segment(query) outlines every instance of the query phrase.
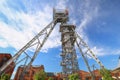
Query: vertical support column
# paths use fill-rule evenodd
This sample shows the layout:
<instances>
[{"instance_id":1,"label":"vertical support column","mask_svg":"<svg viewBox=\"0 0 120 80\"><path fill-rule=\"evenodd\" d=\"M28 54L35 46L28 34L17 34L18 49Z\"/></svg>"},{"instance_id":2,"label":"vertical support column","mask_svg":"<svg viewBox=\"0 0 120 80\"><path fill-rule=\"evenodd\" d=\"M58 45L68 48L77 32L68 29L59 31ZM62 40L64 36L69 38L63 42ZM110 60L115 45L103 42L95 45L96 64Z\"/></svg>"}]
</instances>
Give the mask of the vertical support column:
<instances>
[{"instance_id":1,"label":"vertical support column","mask_svg":"<svg viewBox=\"0 0 120 80\"><path fill-rule=\"evenodd\" d=\"M63 76L66 77L70 74L77 72L79 69L77 58L75 47L75 44L74 46L76 39L75 34L74 29L75 31L75 26L74 25L62 24L61 23L60 29L61 35L62 49L62 53L61 54L62 60L61 64L63 72Z\"/></svg>"}]
</instances>

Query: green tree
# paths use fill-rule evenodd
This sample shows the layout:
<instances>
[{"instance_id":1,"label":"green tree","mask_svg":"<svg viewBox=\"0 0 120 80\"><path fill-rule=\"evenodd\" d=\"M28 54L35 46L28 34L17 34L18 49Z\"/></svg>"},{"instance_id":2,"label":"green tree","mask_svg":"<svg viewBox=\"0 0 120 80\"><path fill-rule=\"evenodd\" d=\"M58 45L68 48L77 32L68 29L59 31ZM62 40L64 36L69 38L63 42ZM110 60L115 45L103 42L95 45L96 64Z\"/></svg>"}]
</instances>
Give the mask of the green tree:
<instances>
[{"instance_id":1,"label":"green tree","mask_svg":"<svg viewBox=\"0 0 120 80\"><path fill-rule=\"evenodd\" d=\"M69 80L79 80L79 76L77 73L74 74L69 75L69 78L68 76Z\"/></svg>"},{"instance_id":2,"label":"green tree","mask_svg":"<svg viewBox=\"0 0 120 80\"><path fill-rule=\"evenodd\" d=\"M39 70L41 71L36 72L34 76L34 80L44 80L48 77L47 76L44 70Z\"/></svg>"},{"instance_id":3,"label":"green tree","mask_svg":"<svg viewBox=\"0 0 120 80\"><path fill-rule=\"evenodd\" d=\"M101 74L103 79L101 80L114 80L112 77L111 73L109 72L111 71L104 68L102 69L100 69L100 74Z\"/></svg>"},{"instance_id":4,"label":"green tree","mask_svg":"<svg viewBox=\"0 0 120 80\"><path fill-rule=\"evenodd\" d=\"M8 74L3 74L0 76L0 80L10 80L10 75Z\"/></svg>"},{"instance_id":5,"label":"green tree","mask_svg":"<svg viewBox=\"0 0 120 80\"><path fill-rule=\"evenodd\" d=\"M48 80L55 80L51 77L50 76Z\"/></svg>"}]
</instances>

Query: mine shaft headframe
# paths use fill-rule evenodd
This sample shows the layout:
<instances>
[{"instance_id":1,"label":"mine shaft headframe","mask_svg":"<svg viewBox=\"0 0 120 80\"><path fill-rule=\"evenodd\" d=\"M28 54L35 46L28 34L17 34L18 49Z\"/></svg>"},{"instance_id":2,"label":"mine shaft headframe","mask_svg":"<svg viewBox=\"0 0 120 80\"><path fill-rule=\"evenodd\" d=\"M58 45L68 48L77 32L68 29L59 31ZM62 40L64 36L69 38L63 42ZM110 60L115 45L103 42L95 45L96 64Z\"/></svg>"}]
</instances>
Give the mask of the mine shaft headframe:
<instances>
[{"instance_id":1,"label":"mine shaft headframe","mask_svg":"<svg viewBox=\"0 0 120 80\"><path fill-rule=\"evenodd\" d=\"M66 10L55 10L54 8L53 13L53 21L51 22L44 28L32 39L27 43L25 43L27 44L23 46L12 58L3 65L2 66L1 68L0 66L0 74L3 74L4 71L7 67L8 66L13 62L15 62L17 64L23 61L24 59L25 61L26 62L22 64L27 65L27 67L25 67L25 68L22 75L24 75L27 70L29 69L30 65L32 65L32 64L36 57L39 53L39 52L48 38L50 34L53 30L55 26L57 23L62 23L60 24L67 22L68 20L68 11ZM31 56L28 55L27 50L28 50L32 47L36 47L37 48L33 51L33 55ZM19 57L22 55L20 54L25 54L26 56L22 59L19 60ZM28 58L30 59L28 62ZM19 79L22 80L24 79Z\"/></svg>"},{"instance_id":2,"label":"mine shaft headframe","mask_svg":"<svg viewBox=\"0 0 120 80\"><path fill-rule=\"evenodd\" d=\"M69 75L73 73L75 73L79 71L79 68L77 58L75 47L75 42L76 38L75 33L74 31L76 26L74 25L68 24L64 23L66 24L61 24L60 27L61 37L62 47L62 51L61 55L62 59L61 66L62 66L63 74L64 76L62 77L67 78L68 76Z\"/></svg>"},{"instance_id":3,"label":"mine shaft headframe","mask_svg":"<svg viewBox=\"0 0 120 80\"><path fill-rule=\"evenodd\" d=\"M68 14L69 16L68 11L67 9L57 9L53 8L53 19L57 19L57 23L66 23L69 19Z\"/></svg>"}]
</instances>

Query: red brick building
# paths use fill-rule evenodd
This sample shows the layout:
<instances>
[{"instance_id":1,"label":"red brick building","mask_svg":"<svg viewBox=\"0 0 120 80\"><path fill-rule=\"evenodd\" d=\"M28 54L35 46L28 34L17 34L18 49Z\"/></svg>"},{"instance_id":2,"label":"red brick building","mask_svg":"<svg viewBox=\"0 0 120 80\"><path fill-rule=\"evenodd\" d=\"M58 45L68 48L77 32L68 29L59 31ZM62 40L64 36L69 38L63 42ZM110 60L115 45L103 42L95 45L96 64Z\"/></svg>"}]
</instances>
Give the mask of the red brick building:
<instances>
[{"instance_id":1,"label":"red brick building","mask_svg":"<svg viewBox=\"0 0 120 80\"><path fill-rule=\"evenodd\" d=\"M120 68L117 68L112 71L111 72L112 78L115 80L120 80ZM100 80L102 77L99 70L97 69L98 70L94 70L93 73L95 77L95 80ZM91 77L89 72L89 75L88 75L86 80L91 80ZM84 80L83 78L82 80Z\"/></svg>"},{"instance_id":2,"label":"red brick building","mask_svg":"<svg viewBox=\"0 0 120 80\"><path fill-rule=\"evenodd\" d=\"M62 73L57 73L56 77L57 75L57 80L64 80L62 79L63 77Z\"/></svg>"},{"instance_id":3,"label":"red brick building","mask_svg":"<svg viewBox=\"0 0 120 80\"><path fill-rule=\"evenodd\" d=\"M120 80L120 67L117 68L112 71L112 75L114 79L115 80Z\"/></svg>"},{"instance_id":4,"label":"red brick building","mask_svg":"<svg viewBox=\"0 0 120 80\"><path fill-rule=\"evenodd\" d=\"M92 72L95 78L95 80L101 80L102 77L99 70L97 69L93 71ZM87 76L86 80L91 80L91 77L90 72Z\"/></svg>"},{"instance_id":5,"label":"red brick building","mask_svg":"<svg viewBox=\"0 0 120 80\"><path fill-rule=\"evenodd\" d=\"M44 70L44 66L43 65L41 66L31 66L29 72L28 70L27 74L24 75L24 80L34 80L33 77L36 72L40 70ZM81 80L91 80L91 78L90 73L86 71L81 70L78 72L81 78ZM62 73L59 73L55 74L51 72L47 72L47 78L48 76L47 80L50 76L51 77L55 80L64 80L62 79L63 77ZM100 73L98 69L93 71L95 78L95 80L99 80L103 77L100 75ZM16 74L14 80L19 80L20 75L23 69L23 68L21 65L18 69ZM112 71L111 73L113 77L115 77L116 73L118 77L118 74L120 77L120 72ZM115 80L120 80L115 78L114 78Z\"/></svg>"},{"instance_id":6,"label":"red brick building","mask_svg":"<svg viewBox=\"0 0 120 80\"><path fill-rule=\"evenodd\" d=\"M33 78L35 73L41 70L44 70L44 66L42 65L40 66L30 66L30 68L26 74L24 75L24 79L22 80L35 80ZM24 68L25 67L21 66L20 67L19 66L15 76L14 80L19 80L22 72Z\"/></svg>"},{"instance_id":7,"label":"red brick building","mask_svg":"<svg viewBox=\"0 0 120 80\"><path fill-rule=\"evenodd\" d=\"M47 80L51 77L52 78L55 80L61 80L59 76L55 73L51 72L46 72L47 76Z\"/></svg>"},{"instance_id":8,"label":"red brick building","mask_svg":"<svg viewBox=\"0 0 120 80\"><path fill-rule=\"evenodd\" d=\"M84 80L88 79L87 78L87 75L89 75L89 72L81 70L77 73L79 74L81 79Z\"/></svg>"},{"instance_id":9,"label":"red brick building","mask_svg":"<svg viewBox=\"0 0 120 80\"><path fill-rule=\"evenodd\" d=\"M120 55L119 57L118 64L117 68L112 71L113 78L116 80L120 80Z\"/></svg>"},{"instance_id":10,"label":"red brick building","mask_svg":"<svg viewBox=\"0 0 120 80\"><path fill-rule=\"evenodd\" d=\"M24 75L24 80L33 80L33 76L35 72L36 73L38 71L42 69L43 70L44 70L44 66L43 65L41 66L31 66L27 74ZM91 80L91 76L89 72L81 70L78 72L78 73L81 79L82 80ZM63 76L62 73L59 73L55 74L50 72L48 73L47 74L47 79L50 77L54 78L54 80L63 80ZM117 68L112 71L111 70L111 74L114 79L115 80L120 80L120 67ZM101 80L102 77L99 70L97 69L93 71L93 72L95 79L96 80ZM13 80L19 80L20 75L23 70L23 68L24 67L20 66L17 71L16 76L15 74L15 79ZM120 63L120 57L119 59L119 65Z\"/></svg>"},{"instance_id":11,"label":"red brick building","mask_svg":"<svg viewBox=\"0 0 120 80\"><path fill-rule=\"evenodd\" d=\"M10 58L12 58L11 54L7 53L0 53L0 67L2 67L2 65L6 63ZM6 72L4 73L10 75L10 78L14 70L15 64L13 61L3 72Z\"/></svg>"}]
</instances>

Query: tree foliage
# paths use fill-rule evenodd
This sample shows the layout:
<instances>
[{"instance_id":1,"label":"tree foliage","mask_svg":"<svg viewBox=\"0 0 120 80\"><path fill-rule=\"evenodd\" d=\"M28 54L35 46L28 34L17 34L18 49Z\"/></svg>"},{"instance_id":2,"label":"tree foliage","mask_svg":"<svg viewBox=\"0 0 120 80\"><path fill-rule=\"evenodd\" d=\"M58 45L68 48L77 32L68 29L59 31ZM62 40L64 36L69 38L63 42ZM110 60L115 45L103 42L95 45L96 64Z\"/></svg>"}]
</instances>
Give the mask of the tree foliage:
<instances>
[{"instance_id":1,"label":"tree foliage","mask_svg":"<svg viewBox=\"0 0 120 80\"><path fill-rule=\"evenodd\" d=\"M10 75L8 74L3 74L0 76L0 80L10 80Z\"/></svg>"},{"instance_id":2,"label":"tree foliage","mask_svg":"<svg viewBox=\"0 0 120 80\"><path fill-rule=\"evenodd\" d=\"M34 80L44 80L48 77L47 76L44 70L39 70L41 71L36 72L34 76Z\"/></svg>"},{"instance_id":3,"label":"tree foliage","mask_svg":"<svg viewBox=\"0 0 120 80\"><path fill-rule=\"evenodd\" d=\"M110 72L111 71L104 68L100 70L100 74L101 74L103 79L101 80L114 80L112 77L112 76Z\"/></svg>"},{"instance_id":4,"label":"tree foliage","mask_svg":"<svg viewBox=\"0 0 120 80\"><path fill-rule=\"evenodd\" d=\"M48 80L55 80L51 77L50 76Z\"/></svg>"},{"instance_id":5,"label":"tree foliage","mask_svg":"<svg viewBox=\"0 0 120 80\"><path fill-rule=\"evenodd\" d=\"M69 78L68 76L69 80L79 80L79 76L77 73L74 74L69 75Z\"/></svg>"}]
</instances>

